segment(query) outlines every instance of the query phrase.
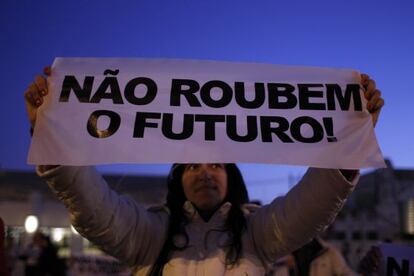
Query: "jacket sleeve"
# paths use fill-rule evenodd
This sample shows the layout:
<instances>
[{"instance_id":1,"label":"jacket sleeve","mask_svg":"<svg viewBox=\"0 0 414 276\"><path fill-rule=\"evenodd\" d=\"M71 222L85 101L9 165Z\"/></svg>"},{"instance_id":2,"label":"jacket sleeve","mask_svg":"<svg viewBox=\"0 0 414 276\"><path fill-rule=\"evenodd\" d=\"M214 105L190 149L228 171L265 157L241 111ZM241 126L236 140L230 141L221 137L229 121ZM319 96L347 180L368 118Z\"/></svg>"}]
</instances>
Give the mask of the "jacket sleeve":
<instances>
[{"instance_id":1,"label":"jacket sleeve","mask_svg":"<svg viewBox=\"0 0 414 276\"><path fill-rule=\"evenodd\" d=\"M269 205L265 205L249 216L247 220L248 225L247 230L256 251L263 261L270 263L302 246L324 229L333 221L345 202L347 197L352 191L358 179L359 173L351 183L343 177L339 170L310 168L299 183L288 192L285 196L276 198Z\"/></svg>"},{"instance_id":2,"label":"jacket sleeve","mask_svg":"<svg viewBox=\"0 0 414 276\"><path fill-rule=\"evenodd\" d=\"M147 266L153 264L160 251L165 240L168 222L168 212L161 207L157 210L149 211L129 197L119 195L109 188L102 176L92 167L67 167L62 166L43 172L38 171L39 175L47 181L48 185L69 210L72 223L79 233L100 247L104 251L133 267Z\"/></svg>"}]
</instances>

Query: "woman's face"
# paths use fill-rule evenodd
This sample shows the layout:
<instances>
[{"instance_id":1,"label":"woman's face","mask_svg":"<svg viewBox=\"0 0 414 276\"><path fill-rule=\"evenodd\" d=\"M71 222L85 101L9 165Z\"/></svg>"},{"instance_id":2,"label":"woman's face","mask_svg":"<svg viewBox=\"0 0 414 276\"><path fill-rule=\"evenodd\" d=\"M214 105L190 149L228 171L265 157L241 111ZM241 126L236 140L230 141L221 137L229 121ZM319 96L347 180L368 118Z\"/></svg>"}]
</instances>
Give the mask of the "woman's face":
<instances>
[{"instance_id":1,"label":"woman's face","mask_svg":"<svg viewBox=\"0 0 414 276\"><path fill-rule=\"evenodd\" d=\"M207 211L213 210L219 207L223 202L227 193L227 175L224 164L211 163L213 164L189 164L185 165L182 181L184 193L187 199L193 203L196 207L202 210Z\"/></svg>"}]
</instances>

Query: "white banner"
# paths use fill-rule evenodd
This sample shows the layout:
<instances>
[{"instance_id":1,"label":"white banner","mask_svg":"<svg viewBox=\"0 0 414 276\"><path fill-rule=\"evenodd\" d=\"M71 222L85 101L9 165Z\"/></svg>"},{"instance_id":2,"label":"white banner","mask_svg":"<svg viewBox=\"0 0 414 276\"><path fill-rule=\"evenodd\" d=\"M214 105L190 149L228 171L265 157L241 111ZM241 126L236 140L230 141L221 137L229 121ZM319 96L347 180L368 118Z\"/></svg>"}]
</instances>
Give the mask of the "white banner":
<instances>
[{"instance_id":1,"label":"white banner","mask_svg":"<svg viewBox=\"0 0 414 276\"><path fill-rule=\"evenodd\" d=\"M39 112L28 159L31 164L85 165L115 163L221 162L241 162L274 163L332 168L384 167L384 162L374 134L370 115L366 109L366 102L360 88L360 75L356 71L324 68L298 67L263 64L186 60L91 58L57 58L52 65L52 76L48 79L49 93Z\"/></svg>"}]
</instances>

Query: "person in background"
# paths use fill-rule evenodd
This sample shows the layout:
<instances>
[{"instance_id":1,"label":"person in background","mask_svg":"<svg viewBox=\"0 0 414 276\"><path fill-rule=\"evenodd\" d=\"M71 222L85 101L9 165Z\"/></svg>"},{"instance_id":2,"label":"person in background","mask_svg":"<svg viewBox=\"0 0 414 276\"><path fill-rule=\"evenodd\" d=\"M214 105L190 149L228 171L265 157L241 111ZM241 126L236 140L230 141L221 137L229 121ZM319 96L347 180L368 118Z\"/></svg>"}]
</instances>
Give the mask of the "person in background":
<instances>
[{"instance_id":1,"label":"person in background","mask_svg":"<svg viewBox=\"0 0 414 276\"><path fill-rule=\"evenodd\" d=\"M65 275L65 269L64 264L57 254L57 248L53 244L48 236L40 232L35 232L32 237L32 241L25 250L23 254L20 255L20 259L25 261L25 275L28 276L51 276L49 275L58 276Z\"/></svg>"},{"instance_id":2,"label":"person in background","mask_svg":"<svg viewBox=\"0 0 414 276\"><path fill-rule=\"evenodd\" d=\"M280 259L275 263L273 273L270 275L277 276L344 276L357 275L347 264L341 253L333 246L320 238L314 238L308 243L286 256Z\"/></svg>"},{"instance_id":3,"label":"person in background","mask_svg":"<svg viewBox=\"0 0 414 276\"><path fill-rule=\"evenodd\" d=\"M40 233L37 233L33 234L31 242L26 246L21 254L19 254L19 259L23 261L24 261L25 269L24 268L25 274L27 276L37 276L38 274L38 261L41 249L39 244L38 242Z\"/></svg>"},{"instance_id":4,"label":"person in background","mask_svg":"<svg viewBox=\"0 0 414 276\"><path fill-rule=\"evenodd\" d=\"M38 275L41 276L58 276L65 275L66 268L64 264L63 260L58 257L58 248L51 242L50 237L41 233L37 233L36 238L36 242L40 248L40 253L38 259L37 265Z\"/></svg>"},{"instance_id":5,"label":"person in background","mask_svg":"<svg viewBox=\"0 0 414 276\"><path fill-rule=\"evenodd\" d=\"M0 275L8 276L10 275L10 271L9 266L7 262L7 258L5 242L5 226L3 221L1 217L0 218Z\"/></svg>"},{"instance_id":6,"label":"person in background","mask_svg":"<svg viewBox=\"0 0 414 276\"><path fill-rule=\"evenodd\" d=\"M329 243L319 238L314 238L313 240L302 247L294 251L293 253L281 258L274 264L273 271L270 275L275 276L323 276L360 275L365 276L378 275L382 261L382 254L378 246L371 247L370 249L359 262L357 272L353 271L348 265L339 250Z\"/></svg>"},{"instance_id":7,"label":"person in background","mask_svg":"<svg viewBox=\"0 0 414 276\"><path fill-rule=\"evenodd\" d=\"M337 276L344 275L342 276L357 275L347 264L339 250L327 242L319 238L314 238L313 240L302 247L296 250L292 254L296 263L295 270L298 273L294 275L302 276L306 275L313 276Z\"/></svg>"},{"instance_id":8,"label":"person in background","mask_svg":"<svg viewBox=\"0 0 414 276\"><path fill-rule=\"evenodd\" d=\"M383 255L379 247L377 246L372 246L370 249L364 256L361 260L358 266L358 272L362 275L370 276L379 275L380 271L383 269L382 264L384 260Z\"/></svg>"}]
</instances>

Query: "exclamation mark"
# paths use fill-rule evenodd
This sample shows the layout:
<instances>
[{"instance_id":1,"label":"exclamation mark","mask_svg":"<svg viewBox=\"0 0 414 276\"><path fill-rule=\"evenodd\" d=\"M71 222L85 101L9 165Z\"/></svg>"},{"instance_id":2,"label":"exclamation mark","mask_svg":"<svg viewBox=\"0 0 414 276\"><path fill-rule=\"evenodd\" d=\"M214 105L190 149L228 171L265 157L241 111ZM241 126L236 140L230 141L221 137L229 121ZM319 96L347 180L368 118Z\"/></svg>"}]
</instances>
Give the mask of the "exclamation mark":
<instances>
[{"instance_id":1,"label":"exclamation mark","mask_svg":"<svg viewBox=\"0 0 414 276\"><path fill-rule=\"evenodd\" d=\"M328 117L324 117L323 120L323 124L324 124L327 135L327 138L328 142L337 142L337 138L334 136L333 127L333 122L332 118Z\"/></svg>"}]
</instances>

